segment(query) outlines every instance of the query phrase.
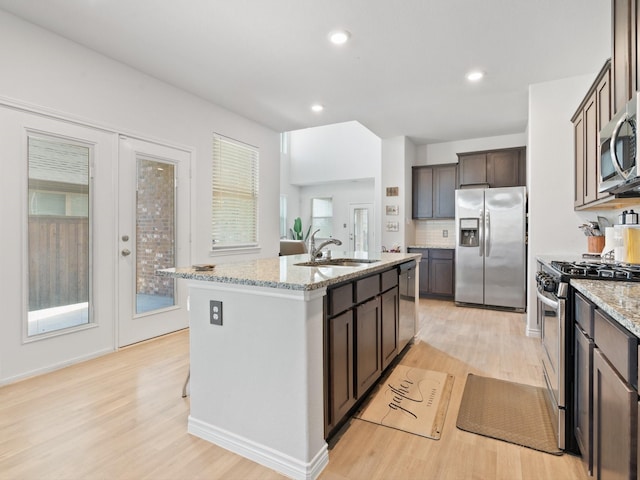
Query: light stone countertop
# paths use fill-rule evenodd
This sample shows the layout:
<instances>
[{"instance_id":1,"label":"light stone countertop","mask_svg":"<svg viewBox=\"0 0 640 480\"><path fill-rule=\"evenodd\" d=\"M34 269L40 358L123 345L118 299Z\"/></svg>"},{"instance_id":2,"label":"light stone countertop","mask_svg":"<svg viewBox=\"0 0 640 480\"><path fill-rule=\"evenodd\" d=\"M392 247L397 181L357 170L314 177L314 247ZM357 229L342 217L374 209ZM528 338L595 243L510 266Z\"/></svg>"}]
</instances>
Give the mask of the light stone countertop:
<instances>
[{"instance_id":1,"label":"light stone countertop","mask_svg":"<svg viewBox=\"0 0 640 480\"><path fill-rule=\"evenodd\" d=\"M374 259L379 261L355 267L333 266L297 266L296 263L309 261L309 254L285 256L228 263L217 265L210 271L197 271L191 267L182 267L166 269L156 271L157 275L169 277L231 284L256 286L292 290L313 290L387 269L393 266L412 260L419 261L421 255L417 253L382 253L371 255L361 252L341 252L332 250L333 259L344 258Z\"/></svg>"},{"instance_id":2,"label":"light stone countertop","mask_svg":"<svg viewBox=\"0 0 640 480\"><path fill-rule=\"evenodd\" d=\"M431 244L414 245L410 245L406 248L434 249L444 249L455 250L455 245L447 244L443 244L429 243Z\"/></svg>"},{"instance_id":3,"label":"light stone countertop","mask_svg":"<svg viewBox=\"0 0 640 480\"><path fill-rule=\"evenodd\" d=\"M609 281L603 280L572 279L570 282L572 286L605 312L616 321L638 337L640 337L640 282Z\"/></svg>"}]
</instances>

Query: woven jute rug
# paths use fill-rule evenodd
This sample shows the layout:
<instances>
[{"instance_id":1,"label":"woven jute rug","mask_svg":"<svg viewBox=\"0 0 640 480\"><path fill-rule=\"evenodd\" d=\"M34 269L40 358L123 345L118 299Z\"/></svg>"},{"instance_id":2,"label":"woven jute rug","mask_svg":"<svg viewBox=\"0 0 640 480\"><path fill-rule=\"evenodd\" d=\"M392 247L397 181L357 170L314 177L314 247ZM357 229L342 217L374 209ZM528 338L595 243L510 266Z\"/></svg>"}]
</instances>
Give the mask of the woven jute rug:
<instances>
[{"instance_id":1,"label":"woven jute rug","mask_svg":"<svg viewBox=\"0 0 640 480\"><path fill-rule=\"evenodd\" d=\"M380 386L364 409L355 415L356 418L421 436L434 439L440 438L453 385L454 377L450 374L414 368L398 364L387 378Z\"/></svg>"},{"instance_id":2,"label":"woven jute rug","mask_svg":"<svg viewBox=\"0 0 640 480\"><path fill-rule=\"evenodd\" d=\"M557 438L550 410L551 406L545 388L537 387L469 374L465 386L456 425L459 429L497 439L556 455L561 455L563 451L558 448Z\"/></svg>"}]
</instances>

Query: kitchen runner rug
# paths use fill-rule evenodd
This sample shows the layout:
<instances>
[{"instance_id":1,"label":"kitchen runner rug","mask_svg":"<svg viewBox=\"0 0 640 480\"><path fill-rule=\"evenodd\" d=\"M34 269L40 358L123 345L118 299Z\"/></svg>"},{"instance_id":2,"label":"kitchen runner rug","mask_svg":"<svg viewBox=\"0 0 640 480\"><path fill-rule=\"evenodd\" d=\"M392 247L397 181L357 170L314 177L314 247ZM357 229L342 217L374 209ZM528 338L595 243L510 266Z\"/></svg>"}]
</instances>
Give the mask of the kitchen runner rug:
<instances>
[{"instance_id":1,"label":"kitchen runner rug","mask_svg":"<svg viewBox=\"0 0 640 480\"><path fill-rule=\"evenodd\" d=\"M537 387L469 374L465 386L456 424L459 429L512 443L555 455L561 455L562 451L558 448L556 435L553 424L547 392L544 388Z\"/></svg>"},{"instance_id":2,"label":"kitchen runner rug","mask_svg":"<svg viewBox=\"0 0 640 480\"><path fill-rule=\"evenodd\" d=\"M445 417L454 381L454 377L450 374L414 368L398 364L381 384L369 402L355 417L370 422L429 438L436 439L440 438Z\"/></svg>"}]
</instances>

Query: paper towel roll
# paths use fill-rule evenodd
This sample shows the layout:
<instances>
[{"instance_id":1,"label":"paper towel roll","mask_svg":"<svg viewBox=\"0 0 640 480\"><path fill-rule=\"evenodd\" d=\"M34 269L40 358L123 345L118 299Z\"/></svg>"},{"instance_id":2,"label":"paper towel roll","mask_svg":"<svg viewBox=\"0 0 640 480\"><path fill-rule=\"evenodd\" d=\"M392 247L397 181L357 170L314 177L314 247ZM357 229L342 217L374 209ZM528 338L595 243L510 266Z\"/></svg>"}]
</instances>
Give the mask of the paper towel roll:
<instances>
[{"instance_id":1,"label":"paper towel roll","mask_svg":"<svg viewBox=\"0 0 640 480\"><path fill-rule=\"evenodd\" d=\"M614 228L613 244L614 246L614 258L616 262L627 262L627 255L626 248L624 245L624 225L616 225Z\"/></svg>"},{"instance_id":2,"label":"paper towel roll","mask_svg":"<svg viewBox=\"0 0 640 480\"><path fill-rule=\"evenodd\" d=\"M616 245L615 234L615 229L612 227L605 227L605 243L604 247L602 251L602 255L604 255L611 252L615 250Z\"/></svg>"}]
</instances>

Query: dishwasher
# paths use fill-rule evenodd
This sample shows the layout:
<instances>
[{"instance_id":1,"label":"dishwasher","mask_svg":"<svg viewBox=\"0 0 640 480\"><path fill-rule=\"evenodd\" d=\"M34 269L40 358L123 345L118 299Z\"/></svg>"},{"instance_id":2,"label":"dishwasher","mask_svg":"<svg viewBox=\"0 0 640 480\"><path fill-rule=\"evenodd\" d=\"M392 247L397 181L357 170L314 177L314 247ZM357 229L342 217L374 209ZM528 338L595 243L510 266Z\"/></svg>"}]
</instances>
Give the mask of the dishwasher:
<instances>
[{"instance_id":1,"label":"dishwasher","mask_svg":"<svg viewBox=\"0 0 640 480\"><path fill-rule=\"evenodd\" d=\"M415 335L416 329L416 315L417 311L416 296L417 271L415 261L410 261L400 265L399 284L399 352L403 350Z\"/></svg>"}]
</instances>

